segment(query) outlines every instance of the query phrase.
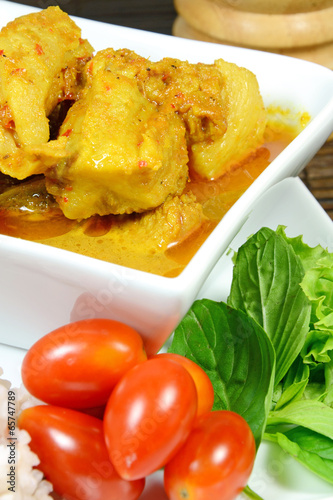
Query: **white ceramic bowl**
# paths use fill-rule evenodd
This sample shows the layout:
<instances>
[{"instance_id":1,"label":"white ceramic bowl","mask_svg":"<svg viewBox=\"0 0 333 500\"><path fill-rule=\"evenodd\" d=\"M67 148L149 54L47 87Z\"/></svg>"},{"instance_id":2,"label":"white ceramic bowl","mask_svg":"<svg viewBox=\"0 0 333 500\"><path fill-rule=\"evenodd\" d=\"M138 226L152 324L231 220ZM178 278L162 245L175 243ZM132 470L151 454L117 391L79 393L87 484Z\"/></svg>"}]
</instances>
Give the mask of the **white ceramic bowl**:
<instances>
[{"instance_id":1,"label":"white ceramic bowl","mask_svg":"<svg viewBox=\"0 0 333 500\"><path fill-rule=\"evenodd\" d=\"M333 223L299 178L286 178L269 189L256 204L246 222L231 243L231 248L236 251L246 240L249 236L257 231L264 225L274 229L280 224L285 225L287 235L291 237L302 234L306 243L311 246L321 245L333 252ZM248 485L265 500L333 500L333 486L317 476L293 459L274 443L264 441L260 445L253 470ZM219 260L213 271L199 292L199 298L205 297L217 300L226 300L230 290L233 264L231 252L226 252ZM24 350L0 344L0 366L4 371L4 377L10 380L14 386L18 387L21 383L21 364L25 354ZM167 500L163 487L163 474L161 470L147 478L145 490L139 500ZM245 500L245 495L240 495L236 500Z\"/></svg>"},{"instance_id":2,"label":"white ceramic bowl","mask_svg":"<svg viewBox=\"0 0 333 500\"><path fill-rule=\"evenodd\" d=\"M166 278L112 264L40 244L0 235L0 342L18 347L27 348L40 337L52 329L74 320L95 317L107 317L126 322L136 328L144 337L148 352L154 352L160 348L191 305L219 259L243 224L258 200L270 187L287 177L296 176L322 145L333 130L333 72L315 64L268 53L187 40L76 18L77 23L96 50L108 47L133 49L139 54L155 60L169 56L193 62L211 62L219 57L248 68L256 74L264 100L266 104L278 104L296 111L308 111L313 118L307 127L269 166L227 213L181 274L175 278ZM0 24L4 25L16 17L35 10L30 7L0 0Z\"/></svg>"}]
</instances>

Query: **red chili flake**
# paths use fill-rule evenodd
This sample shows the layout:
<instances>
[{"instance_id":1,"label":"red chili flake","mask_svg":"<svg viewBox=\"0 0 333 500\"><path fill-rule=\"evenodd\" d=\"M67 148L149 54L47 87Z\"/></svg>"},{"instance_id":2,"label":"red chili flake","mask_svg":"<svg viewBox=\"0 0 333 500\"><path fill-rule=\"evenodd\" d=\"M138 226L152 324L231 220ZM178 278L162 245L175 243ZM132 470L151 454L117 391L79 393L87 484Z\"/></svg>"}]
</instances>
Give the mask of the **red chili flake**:
<instances>
[{"instance_id":1,"label":"red chili flake","mask_svg":"<svg viewBox=\"0 0 333 500\"><path fill-rule=\"evenodd\" d=\"M69 192L73 190L73 187L71 186L67 186L65 187L66 191L70 191Z\"/></svg>"},{"instance_id":2,"label":"red chili flake","mask_svg":"<svg viewBox=\"0 0 333 500\"><path fill-rule=\"evenodd\" d=\"M105 86L106 91L110 91L111 89L112 88L108 85Z\"/></svg>"},{"instance_id":3,"label":"red chili flake","mask_svg":"<svg viewBox=\"0 0 333 500\"><path fill-rule=\"evenodd\" d=\"M143 160L139 160L138 164L139 168L147 167L148 165L147 161Z\"/></svg>"},{"instance_id":4,"label":"red chili flake","mask_svg":"<svg viewBox=\"0 0 333 500\"><path fill-rule=\"evenodd\" d=\"M139 147L143 144L143 140L142 140L137 143L137 147Z\"/></svg>"},{"instance_id":5,"label":"red chili flake","mask_svg":"<svg viewBox=\"0 0 333 500\"><path fill-rule=\"evenodd\" d=\"M62 134L62 136L69 137L71 135L72 131L72 129L67 129L65 133Z\"/></svg>"},{"instance_id":6,"label":"red chili flake","mask_svg":"<svg viewBox=\"0 0 333 500\"><path fill-rule=\"evenodd\" d=\"M27 71L26 70L25 68L17 68L13 70L12 70L10 74L11 75L19 73L23 73Z\"/></svg>"},{"instance_id":7,"label":"red chili flake","mask_svg":"<svg viewBox=\"0 0 333 500\"><path fill-rule=\"evenodd\" d=\"M0 51L0 55L1 57L4 53L4 51L2 48Z\"/></svg>"},{"instance_id":8,"label":"red chili flake","mask_svg":"<svg viewBox=\"0 0 333 500\"><path fill-rule=\"evenodd\" d=\"M91 62L87 70L87 72L91 74L93 69L93 62Z\"/></svg>"},{"instance_id":9,"label":"red chili flake","mask_svg":"<svg viewBox=\"0 0 333 500\"><path fill-rule=\"evenodd\" d=\"M9 129L14 130L15 128L15 124L14 120L8 120L8 121L3 123L3 126L7 129Z\"/></svg>"},{"instance_id":10,"label":"red chili flake","mask_svg":"<svg viewBox=\"0 0 333 500\"><path fill-rule=\"evenodd\" d=\"M12 118L10 110L8 106L9 105L4 105L0 110L0 119L4 128L14 130L15 128L15 123L13 119Z\"/></svg>"},{"instance_id":11,"label":"red chili flake","mask_svg":"<svg viewBox=\"0 0 333 500\"><path fill-rule=\"evenodd\" d=\"M169 76L169 74L164 74L162 77L162 81L166 81Z\"/></svg>"},{"instance_id":12,"label":"red chili flake","mask_svg":"<svg viewBox=\"0 0 333 500\"><path fill-rule=\"evenodd\" d=\"M44 53L42 46L40 44L36 43L35 48L36 51L38 55L43 55Z\"/></svg>"},{"instance_id":13,"label":"red chili flake","mask_svg":"<svg viewBox=\"0 0 333 500\"><path fill-rule=\"evenodd\" d=\"M80 37L79 40L79 44L84 44L85 40Z\"/></svg>"},{"instance_id":14,"label":"red chili flake","mask_svg":"<svg viewBox=\"0 0 333 500\"><path fill-rule=\"evenodd\" d=\"M66 203L68 202L68 197L64 196L63 198L63 202Z\"/></svg>"},{"instance_id":15,"label":"red chili flake","mask_svg":"<svg viewBox=\"0 0 333 500\"><path fill-rule=\"evenodd\" d=\"M172 103L170 104L173 109L174 109L177 107Z\"/></svg>"}]
</instances>

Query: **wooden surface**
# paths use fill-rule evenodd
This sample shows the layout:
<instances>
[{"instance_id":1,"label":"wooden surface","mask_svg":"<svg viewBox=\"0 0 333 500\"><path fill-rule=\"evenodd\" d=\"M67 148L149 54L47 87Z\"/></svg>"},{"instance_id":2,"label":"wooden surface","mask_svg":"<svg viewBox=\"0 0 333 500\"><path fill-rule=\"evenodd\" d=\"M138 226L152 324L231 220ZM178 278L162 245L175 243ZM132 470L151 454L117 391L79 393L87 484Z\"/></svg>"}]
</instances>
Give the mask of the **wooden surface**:
<instances>
[{"instance_id":1,"label":"wooden surface","mask_svg":"<svg viewBox=\"0 0 333 500\"><path fill-rule=\"evenodd\" d=\"M300 176L309 189L329 215L333 221L333 140L331 140L326 142L317 154L306 167Z\"/></svg>"},{"instance_id":2,"label":"wooden surface","mask_svg":"<svg viewBox=\"0 0 333 500\"><path fill-rule=\"evenodd\" d=\"M22 0L18 3L44 8L50 5L59 5L62 9L70 14L119 25L171 35L173 24L177 16L172 0L60 0L53 2L49 0ZM302 179L333 220L333 140L329 140L321 149L301 174Z\"/></svg>"},{"instance_id":3,"label":"wooden surface","mask_svg":"<svg viewBox=\"0 0 333 500\"><path fill-rule=\"evenodd\" d=\"M176 8L179 13L190 26L218 40L226 40L244 46L263 48L285 49L305 47L332 42L333 6L314 11L288 14L272 14L242 11L215 0L174 0Z\"/></svg>"},{"instance_id":4,"label":"wooden surface","mask_svg":"<svg viewBox=\"0 0 333 500\"><path fill-rule=\"evenodd\" d=\"M325 66L333 70L333 41L325 43L309 47L310 46L289 48L280 48L270 49L262 47L259 50L264 50L279 54L295 57L317 63ZM195 28L186 21L182 16L178 15L173 24L172 34L176 36L191 39L204 41L214 43L220 43L230 45L242 46L240 44L236 44L229 41L218 39ZM258 48L247 44L247 48L257 49Z\"/></svg>"},{"instance_id":5,"label":"wooden surface","mask_svg":"<svg viewBox=\"0 0 333 500\"><path fill-rule=\"evenodd\" d=\"M333 6L333 0L214 0L215 3L227 7L231 7L236 10L255 13L278 14L290 14L315 11L315 10L327 8Z\"/></svg>"}]
</instances>

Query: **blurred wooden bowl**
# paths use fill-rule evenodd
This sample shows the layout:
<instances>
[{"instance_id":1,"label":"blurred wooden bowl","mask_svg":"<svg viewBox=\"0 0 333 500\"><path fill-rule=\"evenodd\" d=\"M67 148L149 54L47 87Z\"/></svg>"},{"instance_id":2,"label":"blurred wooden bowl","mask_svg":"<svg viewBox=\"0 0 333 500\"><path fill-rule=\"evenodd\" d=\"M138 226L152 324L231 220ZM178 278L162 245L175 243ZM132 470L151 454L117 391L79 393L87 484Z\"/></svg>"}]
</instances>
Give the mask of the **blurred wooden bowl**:
<instances>
[{"instance_id":1,"label":"blurred wooden bowl","mask_svg":"<svg viewBox=\"0 0 333 500\"><path fill-rule=\"evenodd\" d=\"M301 59L320 64L333 70L333 42L327 42L329 43L307 47L284 49L260 49L267 51ZM230 42L216 39L192 27L179 15L175 20L173 26L172 35L180 37L214 43L219 43L229 45L237 45ZM247 46L247 48L255 48L253 47Z\"/></svg>"},{"instance_id":2,"label":"blurred wooden bowl","mask_svg":"<svg viewBox=\"0 0 333 500\"><path fill-rule=\"evenodd\" d=\"M228 41L237 45L269 49L281 49L305 47L327 43L333 41L333 9L332 2L317 1L326 8L311 11L295 13L266 13L243 10L239 7L252 5L252 9L267 2L254 0L249 2L242 0L238 1L226 0L174 0L176 10L189 26L217 40ZM285 0L278 5L291 3ZM310 0L306 0L303 4L311 4ZM302 1L298 0L295 5L300 5ZM273 4L273 0L266 3ZM234 7L238 5L238 10Z\"/></svg>"},{"instance_id":3,"label":"blurred wooden bowl","mask_svg":"<svg viewBox=\"0 0 333 500\"><path fill-rule=\"evenodd\" d=\"M333 0L213 0L218 4L225 7L230 7L234 9L248 12L268 14L290 14L310 12L327 8L333 6Z\"/></svg>"}]
</instances>

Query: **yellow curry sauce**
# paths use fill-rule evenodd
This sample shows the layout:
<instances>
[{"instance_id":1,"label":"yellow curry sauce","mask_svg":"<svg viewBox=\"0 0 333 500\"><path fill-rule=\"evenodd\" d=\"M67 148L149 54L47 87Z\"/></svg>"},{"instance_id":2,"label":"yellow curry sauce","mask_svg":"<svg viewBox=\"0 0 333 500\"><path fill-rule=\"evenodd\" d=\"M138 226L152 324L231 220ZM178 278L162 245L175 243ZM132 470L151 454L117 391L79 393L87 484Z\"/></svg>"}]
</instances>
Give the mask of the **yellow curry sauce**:
<instances>
[{"instance_id":1,"label":"yellow curry sauce","mask_svg":"<svg viewBox=\"0 0 333 500\"><path fill-rule=\"evenodd\" d=\"M37 176L24 182L19 182L6 176L0 177L0 233L45 244L125 266L169 277L175 277L182 271L199 247L216 226L226 212L269 164L293 139L306 124L309 118L306 112L296 118L275 108L269 110L270 119L265 134L265 143L250 157L231 171L214 181L209 181L193 176L186 189L187 194L193 193L203 208L204 219L200 226L190 233L182 236L181 241L175 241L165 249L155 234L158 230L158 220L150 225L149 230L140 224L141 214L94 216L80 222L65 218L52 196L46 192L43 177Z\"/></svg>"}]
</instances>

